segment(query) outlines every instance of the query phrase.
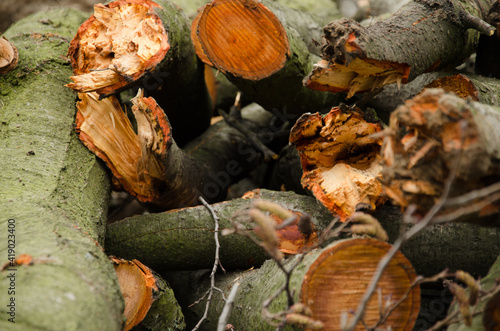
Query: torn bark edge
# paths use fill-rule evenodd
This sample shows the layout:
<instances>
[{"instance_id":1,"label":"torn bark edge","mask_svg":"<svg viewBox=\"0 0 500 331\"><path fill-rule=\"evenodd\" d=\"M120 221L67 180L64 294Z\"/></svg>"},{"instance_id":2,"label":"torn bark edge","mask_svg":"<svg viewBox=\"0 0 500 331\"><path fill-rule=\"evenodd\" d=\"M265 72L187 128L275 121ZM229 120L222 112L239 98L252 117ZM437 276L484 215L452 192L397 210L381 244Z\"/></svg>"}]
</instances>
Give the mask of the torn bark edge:
<instances>
[{"instance_id":1,"label":"torn bark edge","mask_svg":"<svg viewBox=\"0 0 500 331\"><path fill-rule=\"evenodd\" d=\"M12 44L8 40L8 39L2 36L0 39L0 75L4 75L8 73L14 69L18 65L19 56L17 48Z\"/></svg>"},{"instance_id":2,"label":"torn bark edge","mask_svg":"<svg viewBox=\"0 0 500 331\"><path fill-rule=\"evenodd\" d=\"M385 201L382 187L378 179L381 169L378 155L382 142L380 138L369 137L382 130L382 126L378 119L373 118L357 109L344 106L333 107L329 114L322 117L319 113L302 115L291 130L290 137L290 143L294 144L299 152L303 171L302 180L302 185L313 192L316 198L333 213L339 215L343 221L358 209L374 209Z\"/></svg>"}]
</instances>

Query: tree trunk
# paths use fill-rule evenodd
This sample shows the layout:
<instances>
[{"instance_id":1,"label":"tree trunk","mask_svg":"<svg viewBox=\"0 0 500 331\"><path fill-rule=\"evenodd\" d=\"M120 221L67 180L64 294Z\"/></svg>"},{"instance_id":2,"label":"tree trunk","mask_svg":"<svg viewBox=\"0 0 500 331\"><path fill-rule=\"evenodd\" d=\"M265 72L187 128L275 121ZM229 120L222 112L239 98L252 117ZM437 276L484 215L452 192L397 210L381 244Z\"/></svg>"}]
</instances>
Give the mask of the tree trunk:
<instances>
[{"instance_id":1,"label":"tree trunk","mask_svg":"<svg viewBox=\"0 0 500 331\"><path fill-rule=\"evenodd\" d=\"M261 105L267 110L296 116L309 111L325 111L341 99L336 95L319 93L306 88L302 84L302 79L312 68L312 64L318 60L319 48L312 42L321 40L321 30L319 25L305 13L292 10L269 1L262 2L252 1L246 2L231 0L215 0L204 8L195 27L201 49L196 50L198 54L206 54L207 61L223 73L248 97Z\"/></svg>"},{"instance_id":2,"label":"tree trunk","mask_svg":"<svg viewBox=\"0 0 500 331\"><path fill-rule=\"evenodd\" d=\"M494 0L474 1L437 1L419 0L410 2L389 18L364 28L354 20L342 19L332 22L324 28L325 37L322 49L323 60L316 65L305 81L307 86L321 91L348 92L348 99L358 92L369 91L391 83L407 83L425 72L451 69L464 62L476 49L480 33L476 29L491 35L495 29L479 19L484 19Z\"/></svg>"},{"instance_id":3,"label":"tree trunk","mask_svg":"<svg viewBox=\"0 0 500 331\"><path fill-rule=\"evenodd\" d=\"M379 260L391 246L373 239L363 239L359 238L336 242L321 250L315 250L305 256L303 261L296 267L291 278L291 287L294 291L294 300L302 302L312 310L312 318L323 322L325 330L341 330L341 314L355 308L373 274ZM284 285L285 277L282 271L273 260L269 260L259 269L216 276L216 286L223 290L227 296L235 282L241 283L229 321L236 329L259 330L275 330L263 320L262 313L263 302ZM391 294L392 303L401 298L409 288L416 275L411 265L402 254L398 253L383 275L379 284L384 298ZM420 293L418 285L412 289L407 299L393 312L384 326L391 326L393 330L411 330L418 314L420 303ZM209 286L209 280L204 273L191 274L192 279L183 278L181 284L186 292L182 295L189 305L200 298ZM210 306L207 323L202 326L207 330L215 330L224 303L217 291ZM376 293L369 301L364 321L369 325L373 325L380 317ZM189 308L186 313L187 325L196 323L203 314L205 304L203 302ZM283 293L271 303L269 310L275 313L287 309L287 296ZM284 264L288 269L298 257L293 257ZM298 327L287 326L285 330L298 330ZM359 330L363 329L360 323Z\"/></svg>"},{"instance_id":4,"label":"tree trunk","mask_svg":"<svg viewBox=\"0 0 500 331\"><path fill-rule=\"evenodd\" d=\"M213 232L214 222L210 212L203 206L170 211L165 213L144 215L132 217L108 225L106 241L106 252L115 255L129 259L137 259L159 272L178 270L186 270L212 268L215 252L215 245ZM261 190L249 199L237 199L212 205L220 220L219 226L221 230L232 228L231 218L249 208L253 199L264 199L274 201L288 209L311 215L314 221L315 232L319 233L328 225L332 218L313 198L297 195L290 192L276 192ZM235 234L219 237L221 246L221 264L228 270L239 268L244 269L260 265L268 258L260 247L247 238ZM290 235L296 234L291 240L283 237L281 247L285 250L293 249L300 250L307 242L296 227L290 227Z\"/></svg>"},{"instance_id":5,"label":"tree trunk","mask_svg":"<svg viewBox=\"0 0 500 331\"><path fill-rule=\"evenodd\" d=\"M112 265L100 246L104 239L109 187L109 179L104 168L79 141L74 131L75 94L63 85L71 74L71 69L65 58L69 40L85 17L83 13L73 10L61 9L36 14L17 22L5 34L19 51L19 63L16 69L0 78L1 94L0 128L2 169L0 173L1 227L4 236L0 250L3 262L7 258L11 261L0 272L0 292L5 300L1 309L0 329L10 330L14 327L25 330L39 329L56 330L90 329L95 330L122 330L123 301ZM21 255L32 262L23 263ZM17 323L13 325L7 318Z\"/></svg>"},{"instance_id":6,"label":"tree trunk","mask_svg":"<svg viewBox=\"0 0 500 331\"><path fill-rule=\"evenodd\" d=\"M500 112L498 108L475 102L468 102L440 89L428 89L398 108L391 116L390 127L392 134L386 137L382 149L382 156L384 167L382 171L382 181L389 197L404 208L415 203L417 213L423 214L431 208L440 197L451 170L459 163L459 167L454 175L450 198L499 182L498 174L500 170L500 137L498 129L500 125ZM489 202L485 199L475 199L465 204L450 205L441 212L441 222L447 219L477 222L499 226L498 206L494 204L495 200ZM475 203L486 203L480 208L472 209L466 207L480 206ZM482 220L476 216L489 216L489 218Z\"/></svg>"}]
</instances>

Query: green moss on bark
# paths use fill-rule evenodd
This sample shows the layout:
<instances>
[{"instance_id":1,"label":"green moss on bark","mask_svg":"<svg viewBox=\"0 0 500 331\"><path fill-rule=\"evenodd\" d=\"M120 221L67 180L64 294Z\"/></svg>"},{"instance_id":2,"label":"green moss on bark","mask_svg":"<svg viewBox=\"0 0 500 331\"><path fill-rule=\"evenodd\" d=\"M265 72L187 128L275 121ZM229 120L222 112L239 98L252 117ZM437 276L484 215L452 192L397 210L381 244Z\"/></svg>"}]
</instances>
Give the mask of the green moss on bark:
<instances>
[{"instance_id":1,"label":"green moss on bark","mask_svg":"<svg viewBox=\"0 0 500 331\"><path fill-rule=\"evenodd\" d=\"M109 188L109 179L104 169L95 158L77 139L73 126L75 111L75 94L63 85L69 81L71 69L66 57L69 41L87 15L67 8L33 14L13 25L4 35L18 48L20 58L18 67L7 75L0 77L0 151L2 162L0 177L0 227L6 236L10 218L15 220L15 257L25 253L34 257L33 265L18 266L15 272L15 290L16 312L14 325L2 317L0 321L0 329L45 330L121 330L123 301L113 268L97 241L103 238ZM11 284L6 277L11 272L7 269L0 272L0 291L4 298ZM7 240L0 247L1 263L8 261ZM5 317L8 309L3 303L0 312Z\"/></svg>"}]
</instances>

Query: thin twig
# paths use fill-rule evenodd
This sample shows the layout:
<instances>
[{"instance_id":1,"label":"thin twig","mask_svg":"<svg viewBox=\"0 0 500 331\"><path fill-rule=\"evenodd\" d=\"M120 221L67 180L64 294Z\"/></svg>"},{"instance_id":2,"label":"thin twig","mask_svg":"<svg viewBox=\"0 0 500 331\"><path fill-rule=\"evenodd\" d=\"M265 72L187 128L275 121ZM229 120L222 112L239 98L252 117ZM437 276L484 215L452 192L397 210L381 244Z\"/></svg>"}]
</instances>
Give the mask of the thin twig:
<instances>
[{"instance_id":1,"label":"thin twig","mask_svg":"<svg viewBox=\"0 0 500 331\"><path fill-rule=\"evenodd\" d=\"M222 312L219 318L218 324L217 331L224 331L231 313L233 307L237 292L239 288L240 284L239 282L236 282L233 286L229 294Z\"/></svg>"},{"instance_id":2,"label":"thin twig","mask_svg":"<svg viewBox=\"0 0 500 331\"><path fill-rule=\"evenodd\" d=\"M208 209L212 216L214 220L215 224L214 234L214 238L216 246L215 255L215 259L212 270L210 276L211 283L208 292L207 290L208 295L207 299L204 313L202 317L195 326L192 331L198 330L202 323L208 316L208 312L214 290L221 292L224 300L225 300L223 293L223 291L215 286L215 274L219 265L224 272L226 272L220 263L219 253L220 249L220 245L218 237L219 227L219 219L214 210L206 201L203 197L199 196L199 201Z\"/></svg>"}]
</instances>

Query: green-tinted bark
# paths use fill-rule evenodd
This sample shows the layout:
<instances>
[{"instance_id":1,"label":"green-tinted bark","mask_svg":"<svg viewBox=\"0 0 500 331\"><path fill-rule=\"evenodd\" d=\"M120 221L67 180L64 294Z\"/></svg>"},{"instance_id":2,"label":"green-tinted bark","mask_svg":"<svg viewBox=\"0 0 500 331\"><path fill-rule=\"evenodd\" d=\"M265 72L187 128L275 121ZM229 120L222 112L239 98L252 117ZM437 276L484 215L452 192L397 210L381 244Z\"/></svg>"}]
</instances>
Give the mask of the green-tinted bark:
<instances>
[{"instance_id":1,"label":"green-tinted bark","mask_svg":"<svg viewBox=\"0 0 500 331\"><path fill-rule=\"evenodd\" d=\"M78 140L74 132L75 96L71 90L62 86L70 80L71 68L65 57L71 37L86 17L80 11L62 9L35 14L14 24L4 35L19 49L19 63L16 69L0 79L0 151L2 162L0 174L0 205L2 218L0 224L4 239L0 249L2 263L8 260L7 234L15 234L15 257L25 253L34 257L33 265L15 266L15 293L8 293L8 288L12 285L6 277L13 272L8 268L0 272L0 291L2 298L0 328L4 330L79 330L83 329L104 330L121 330L123 301L112 265L97 243L103 240L109 188L109 179L104 168ZM15 324L7 321L7 299L15 297ZM8 233L8 223L15 223L15 232Z\"/></svg>"},{"instance_id":2,"label":"green-tinted bark","mask_svg":"<svg viewBox=\"0 0 500 331\"><path fill-rule=\"evenodd\" d=\"M197 206L163 213L135 216L107 225L106 252L127 259L137 259L146 265L159 272L167 271L212 268L215 254L215 244L213 231L215 224L210 212L203 206ZM228 270L239 268L245 269L255 265L260 265L267 257L261 248L248 239L239 235L219 236L221 247L221 264ZM290 209L311 214L315 220L316 228L320 231L330 222L332 218L327 211L316 202L314 198L297 195L291 192L277 192L261 190L261 198L275 201ZM237 199L225 202L212 205L220 220L219 229L232 228L231 219L235 213L245 210L251 205L251 199Z\"/></svg>"}]
</instances>

